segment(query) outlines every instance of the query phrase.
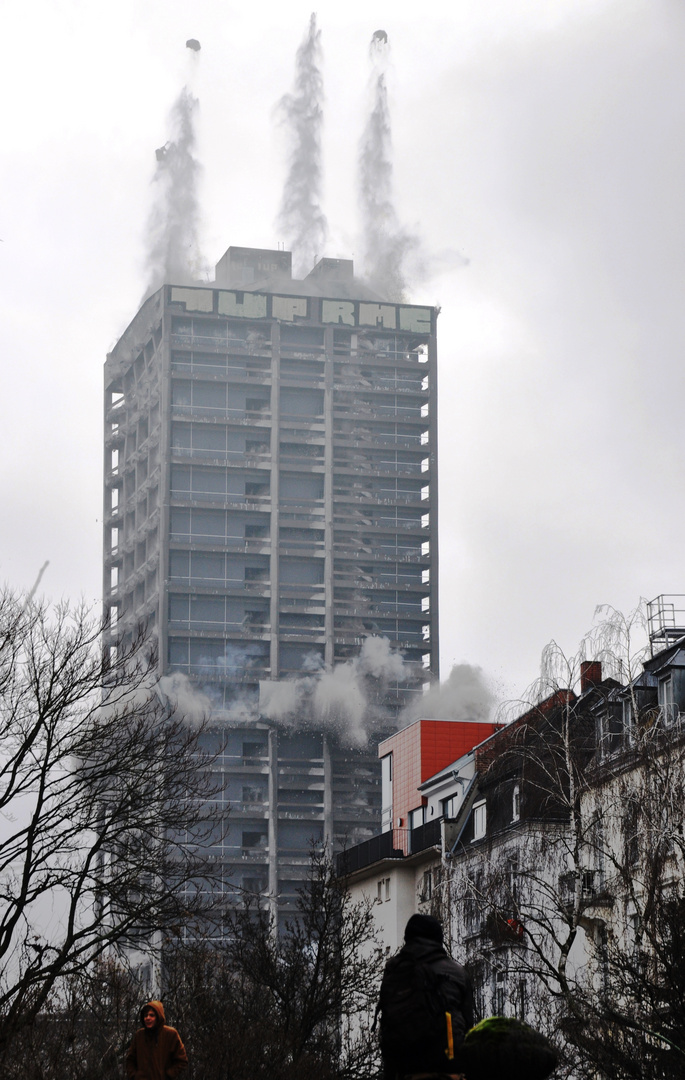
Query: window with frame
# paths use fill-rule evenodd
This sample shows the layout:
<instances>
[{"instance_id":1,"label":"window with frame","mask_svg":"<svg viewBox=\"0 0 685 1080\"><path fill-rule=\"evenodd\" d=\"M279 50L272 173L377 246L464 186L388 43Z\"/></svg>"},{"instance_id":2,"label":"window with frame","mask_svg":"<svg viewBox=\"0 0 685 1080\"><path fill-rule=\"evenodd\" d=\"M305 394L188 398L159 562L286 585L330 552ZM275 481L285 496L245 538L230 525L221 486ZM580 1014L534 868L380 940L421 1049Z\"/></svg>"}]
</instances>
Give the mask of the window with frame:
<instances>
[{"instance_id":1,"label":"window with frame","mask_svg":"<svg viewBox=\"0 0 685 1080\"><path fill-rule=\"evenodd\" d=\"M376 902L379 903L390 900L390 878L388 877L379 880L377 883L377 891Z\"/></svg>"},{"instance_id":2,"label":"window with frame","mask_svg":"<svg viewBox=\"0 0 685 1080\"><path fill-rule=\"evenodd\" d=\"M496 1016L504 1016L506 996L505 990L506 988L506 973L502 968L495 971L495 980L493 1000L493 1011Z\"/></svg>"},{"instance_id":3,"label":"window with frame","mask_svg":"<svg viewBox=\"0 0 685 1080\"><path fill-rule=\"evenodd\" d=\"M521 799L520 796L520 786L517 782L513 788L512 797L512 821L516 822L520 820Z\"/></svg>"},{"instance_id":4,"label":"window with frame","mask_svg":"<svg viewBox=\"0 0 685 1080\"><path fill-rule=\"evenodd\" d=\"M481 909L480 900L481 880L479 876L468 878L466 884L466 890L463 902L463 914L466 933L470 935L478 933L481 928Z\"/></svg>"},{"instance_id":5,"label":"window with frame","mask_svg":"<svg viewBox=\"0 0 685 1080\"><path fill-rule=\"evenodd\" d=\"M664 724L668 725L674 723L677 717L677 707L675 701L673 679L670 674L669 676L659 681L659 701L662 707Z\"/></svg>"},{"instance_id":6,"label":"window with frame","mask_svg":"<svg viewBox=\"0 0 685 1080\"><path fill-rule=\"evenodd\" d=\"M420 892L420 898L422 902L427 902L432 898L433 890L433 877L432 872L430 869L423 872L422 882Z\"/></svg>"},{"instance_id":7,"label":"window with frame","mask_svg":"<svg viewBox=\"0 0 685 1080\"><path fill-rule=\"evenodd\" d=\"M640 854L639 827L640 810L637 795L632 795L628 801L624 816L623 825L626 861L632 867L639 861Z\"/></svg>"},{"instance_id":8,"label":"window with frame","mask_svg":"<svg viewBox=\"0 0 685 1080\"><path fill-rule=\"evenodd\" d=\"M518 889L519 863L517 855L512 855L507 858L507 873L509 897L515 909L518 898Z\"/></svg>"},{"instance_id":9,"label":"window with frame","mask_svg":"<svg viewBox=\"0 0 685 1080\"><path fill-rule=\"evenodd\" d=\"M486 835L487 817L486 800L474 804L472 815L473 825L473 841L481 839Z\"/></svg>"},{"instance_id":10,"label":"window with frame","mask_svg":"<svg viewBox=\"0 0 685 1080\"><path fill-rule=\"evenodd\" d=\"M622 725L628 743L631 744L634 742L635 734L635 711L632 697L623 698L622 705Z\"/></svg>"},{"instance_id":11,"label":"window with frame","mask_svg":"<svg viewBox=\"0 0 685 1080\"><path fill-rule=\"evenodd\" d=\"M623 706L615 702L610 702L598 718L601 756L605 757L612 754L621 749L623 734Z\"/></svg>"},{"instance_id":12,"label":"window with frame","mask_svg":"<svg viewBox=\"0 0 685 1080\"><path fill-rule=\"evenodd\" d=\"M520 979L517 986L516 1003L516 1015L520 1020L525 1022L527 1009L527 985L525 979Z\"/></svg>"}]
</instances>

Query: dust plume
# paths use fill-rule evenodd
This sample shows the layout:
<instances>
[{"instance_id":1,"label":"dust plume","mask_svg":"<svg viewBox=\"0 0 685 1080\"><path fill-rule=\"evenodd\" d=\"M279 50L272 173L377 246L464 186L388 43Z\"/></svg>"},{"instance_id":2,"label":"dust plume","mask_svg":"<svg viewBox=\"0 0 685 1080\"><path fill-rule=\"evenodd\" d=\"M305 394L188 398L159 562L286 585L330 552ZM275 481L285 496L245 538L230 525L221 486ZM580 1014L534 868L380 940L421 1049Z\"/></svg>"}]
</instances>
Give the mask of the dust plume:
<instances>
[{"instance_id":1,"label":"dust plume","mask_svg":"<svg viewBox=\"0 0 685 1080\"><path fill-rule=\"evenodd\" d=\"M372 37L369 51L372 67L370 87L370 111L361 139L359 157L359 199L362 219L364 276L372 288L383 297L395 301L404 301L406 289L406 260L418 246L418 239L400 225L394 205L393 192L392 137L387 85L387 72L389 64L389 44L386 32L378 29Z\"/></svg>"},{"instance_id":2,"label":"dust plume","mask_svg":"<svg viewBox=\"0 0 685 1080\"><path fill-rule=\"evenodd\" d=\"M211 714L211 701L203 692L193 685L188 676L180 672L173 672L169 675L159 678L159 687L164 698L174 711L180 713L188 720L197 721L205 720Z\"/></svg>"},{"instance_id":3,"label":"dust plume","mask_svg":"<svg viewBox=\"0 0 685 1080\"><path fill-rule=\"evenodd\" d=\"M405 662L387 638L371 636L365 639L358 656L327 669L322 666L318 657L303 666L312 669L308 673L296 679L262 683L260 689L260 713L267 719L334 730L356 746L364 746L368 737L368 723L376 717L377 709L372 700L378 683L406 682L414 678L414 668Z\"/></svg>"},{"instance_id":4,"label":"dust plume","mask_svg":"<svg viewBox=\"0 0 685 1080\"><path fill-rule=\"evenodd\" d=\"M453 666L447 681L433 687L403 710L400 717L400 725L405 726L417 718L455 720L488 721L496 700L495 694L483 671L480 667L467 664L458 664Z\"/></svg>"},{"instance_id":5,"label":"dust plume","mask_svg":"<svg viewBox=\"0 0 685 1080\"><path fill-rule=\"evenodd\" d=\"M293 253L295 261L294 272L296 277L303 277L311 270L317 258L322 256L327 233L327 222L320 205L322 182L321 140L323 117L323 81L320 68L321 56L321 32L317 29L316 14L312 13L307 34L297 52L294 90L282 98L278 106L288 139L288 169L278 219L278 227L282 230L286 245Z\"/></svg>"},{"instance_id":6,"label":"dust plume","mask_svg":"<svg viewBox=\"0 0 685 1080\"><path fill-rule=\"evenodd\" d=\"M170 137L164 145L156 150L156 170L153 178L154 198L147 229L147 263L149 279L146 297L166 282L189 283L199 276L201 265L198 237L199 215L198 187L201 168L195 155L196 141L196 119L198 100L186 83L174 104L170 116ZM191 38L187 44L191 69L195 68L199 55L199 42Z\"/></svg>"},{"instance_id":7,"label":"dust plume","mask_svg":"<svg viewBox=\"0 0 685 1080\"><path fill-rule=\"evenodd\" d=\"M252 671L261 667L268 661L261 646L255 643L237 646L225 642L222 654L218 656L205 655L198 658L197 669L201 691L211 703L212 712L221 715L222 719L237 723L249 723L258 719L257 696L248 687L240 685L242 679ZM225 684L236 684L229 697L225 697Z\"/></svg>"}]
</instances>

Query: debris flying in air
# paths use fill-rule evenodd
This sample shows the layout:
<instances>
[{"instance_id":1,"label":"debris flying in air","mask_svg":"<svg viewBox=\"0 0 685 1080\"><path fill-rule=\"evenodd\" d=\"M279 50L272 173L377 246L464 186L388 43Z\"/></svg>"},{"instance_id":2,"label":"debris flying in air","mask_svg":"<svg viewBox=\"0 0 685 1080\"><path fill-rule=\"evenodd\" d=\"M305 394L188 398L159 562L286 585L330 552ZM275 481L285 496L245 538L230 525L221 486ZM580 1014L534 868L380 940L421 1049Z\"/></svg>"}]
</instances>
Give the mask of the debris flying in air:
<instances>
[{"instance_id":1,"label":"debris flying in air","mask_svg":"<svg viewBox=\"0 0 685 1080\"><path fill-rule=\"evenodd\" d=\"M293 251L295 262L295 276L304 276L311 270L317 258L322 255L327 234L327 222L320 205L322 182L321 142L323 119L323 81L320 67L321 59L321 32L317 29L316 16L314 12L310 19L308 32L297 52L295 83L292 93L286 95L279 101L279 110L286 130L288 142L288 168L278 220L278 226L285 238L287 248Z\"/></svg>"},{"instance_id":2,"label":"debris flying in air","mask_svg":"<svg viewBox=\"0 0 685 1080\"><path fill-rule=\"evenodd\" d=\"M198 187L200 166L195 155L198 100L186 83L172 108L170 120L171 133L167 142L155 151L156 167L153 180L154 190L154 201L148 224L148 252L147 261L149 273L148 296L165 282L185 283L193 281L199 276L201 264L198 237L199 213ZM186 43L191 52L189 59L193 68L197 64L200 46L194 38Z\"/></svg>"},{"instance_id":3,"label":"debris flying in air","mask_svg":"<svg viewBox=\"0 0 685 1080\"><path fill-rule=\"evenodd\" d=\"M406 281L405 263L407 258L418 246L418 239L400 225L393 200L393 174L391 124L388 100L387 73L389 62L389 45L387 32L378 29L372 36L369 52L372 66L370 112L361 139L359 158L359 198L362 218L364 265L365 277L373 289L388 299L398 301L405 299Z\"/></svg>"}]
</instances>

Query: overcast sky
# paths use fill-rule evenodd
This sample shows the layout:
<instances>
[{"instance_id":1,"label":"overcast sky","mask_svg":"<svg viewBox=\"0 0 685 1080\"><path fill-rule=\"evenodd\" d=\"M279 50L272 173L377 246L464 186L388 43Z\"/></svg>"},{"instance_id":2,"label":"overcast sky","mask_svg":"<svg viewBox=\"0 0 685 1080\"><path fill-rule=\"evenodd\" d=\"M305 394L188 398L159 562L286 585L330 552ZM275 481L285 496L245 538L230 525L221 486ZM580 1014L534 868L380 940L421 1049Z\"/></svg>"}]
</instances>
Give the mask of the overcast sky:
<instances>
[{"instance_id":1,"label":"overcast sky","mask_svg":"<svg viewBox=\"0 0 685 1080\"><path fill-rule=\"evenodd\" d=\"M397 211L433 258L433 278L413 283L411 301L440 304L441 648L444 678L453 662L481 664L504 697L517 696L537 673L541 648L552 637L572 652L600 602L631 609L640 597L685 590L682 422L685 370L685 2L679 0L426 0L422 3L324 0L316 6L322 34L326 96L324 207L332 234L326 255L349 258L361 251L355 188L356 155L365 115L369 39L376 28L387 30L392 48L391 98ZM293 0L244 4L214 0L4 0L1 85L4 106L0 264L2 391L0 395L0 577L17 588L30 588L44 560L51 560L41 584L47 595L99 602L101 589L102 365L145 291L145 224L151 207L154 152L168 137L168 112L186 77L189 36L202 42L199 69L202 250L210 268L230 244L274 248L281 239L275 224L286 166L273 106L292 85L295 52L306 30L312 5Z\"/></svg>"}]
</instances>

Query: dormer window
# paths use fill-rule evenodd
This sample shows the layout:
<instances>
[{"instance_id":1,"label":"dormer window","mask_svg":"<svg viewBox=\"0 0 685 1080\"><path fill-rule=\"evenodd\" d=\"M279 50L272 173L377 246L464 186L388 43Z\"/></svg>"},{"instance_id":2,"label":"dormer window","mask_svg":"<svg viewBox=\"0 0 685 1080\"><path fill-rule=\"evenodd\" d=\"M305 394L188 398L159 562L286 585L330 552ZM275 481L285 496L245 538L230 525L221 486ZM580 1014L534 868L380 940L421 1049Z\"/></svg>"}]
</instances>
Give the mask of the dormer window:
<instances>
[{"instance_id":1,"label":"dormer window","mask_svg":"<svg viewBox=\"0 0 685 1080\"><path fill-rule=\"evenodd\" d=\"M486 802L484 800L473 805L473 840L475 841L483 838L486 834L487 817L486 814Z\"/></svg>"},{"instance_id":2,"label":"dormer window","mask_svg":"<svg viewBox=\"0 0 685 1080\"><path fill-rule=\"evenodd\" d=\"M634 739L634 732L635 716L632 697L628 697L623 700L622 705L622 721L624 731L629 742L632 743Z\"/></svg>"},{"instance_id":3,"label":"dormer window","mask_svg":"<svg viewBox=\"0 0 685 1080\"><path fill-rule=\"evenodd\" d=\"M673 682L672 676L670 675L665 678L659 680L659 702L662 708L663 719L664 725L669 725L675 722L677 715L677 709L675 701Z\"/></svg>"},{"instance_id":4,"label":"dormer window","mask_svg":"<svg viewBox=\"0 0 685 1080\"><path fill-rule=\"evenodd\" d=\"M610 755L621 748L623 728L623 709L616 703L610 703L599 717L599 731L602 756Z\"/></svg>"}]
</instances>

